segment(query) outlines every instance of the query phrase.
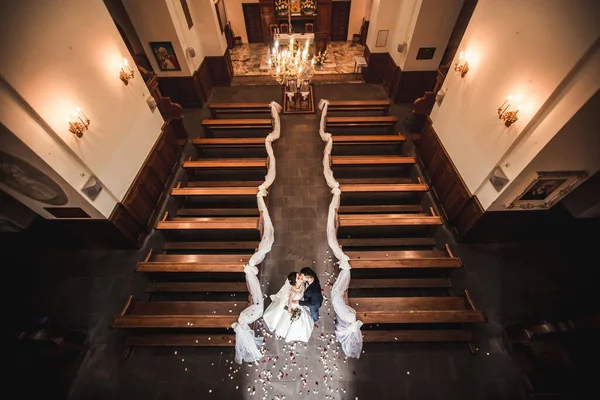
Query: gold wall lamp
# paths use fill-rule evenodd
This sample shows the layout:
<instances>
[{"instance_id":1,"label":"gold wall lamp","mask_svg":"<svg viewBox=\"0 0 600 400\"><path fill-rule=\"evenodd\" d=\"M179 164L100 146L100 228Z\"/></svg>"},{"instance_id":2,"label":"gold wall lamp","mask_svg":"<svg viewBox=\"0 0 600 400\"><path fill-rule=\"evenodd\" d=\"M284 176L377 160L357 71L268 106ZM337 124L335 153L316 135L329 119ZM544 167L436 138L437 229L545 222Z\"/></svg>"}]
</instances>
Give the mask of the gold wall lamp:
<instances>
[{"instance_id":1,"label":"gold wall lamp","mask_svg":"<svg viewBox=\"0 0 600 400\"><path fill-rule=\"evenodd\" d=\"M126 86L130 82L128 81L134 78L134 72L130 66L129 65L127 59L124 59L120 71L120 78Z\"/></svg>"},{"instance_id":2,"label":"gold wall lamp","mask_svg":"<svg viewBox=\"0 0 600 400\"><path fill-rule=\"evenodd\" d=\"M507 111L510 105L509 101L512 99L512 95L509 95L501 106L497 109L498 117L505 122L505 127L509 127L518 120L518 113L522 108L520 105L516 110L512 111Z\"/></svg>"},{"instance_id":3,"label":"gold wall lamp","mask_svg":"<svg viewBox=\"0 0 600 400\"><path fill-rule=\"evenodd\" d=\"M464 77L469 70L468 59L468 55L469 57L468 50L466 53L461 51L459 55L459 58L455 64L454 69L454 71L460 73L461 78L465 78ZM464 62L460 65L459 65L463 60L464 58Z\"/></svg>"},{"instance_id":4,"label":"gold wall lamp","mask_svg":"<svg viewBox=\"0 0 600 400\"><path fill-rule=\"evenodd\" d=\"M77 120L72 122L67 115L66 120L69 124L69 131L75 135L79 138L81 138L86 130L88 130L91 121L84 115L79 107L76 107L74 113L73 111L73 115Z\"/></svg>"}]
</instances>

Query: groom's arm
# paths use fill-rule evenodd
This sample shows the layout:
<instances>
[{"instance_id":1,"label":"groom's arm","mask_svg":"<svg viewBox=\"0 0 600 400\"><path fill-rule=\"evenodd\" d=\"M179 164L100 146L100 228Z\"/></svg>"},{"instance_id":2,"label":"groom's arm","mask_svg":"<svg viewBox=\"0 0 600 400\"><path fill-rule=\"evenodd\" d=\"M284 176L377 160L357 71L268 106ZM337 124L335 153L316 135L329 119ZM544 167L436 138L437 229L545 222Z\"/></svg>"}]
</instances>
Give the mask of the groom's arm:
<instances>
[{"instance_id":1,"label":"groom's arm","mask_svg":"<svg viewBox=\"0 0 600 400\"><path fill-rule=\"evenodd\" d=\"M309 292L310 293L305 292L303 300L300 300L299 304L302 306L319 306L319 301L318 297L314 296L314 294Z\"/></svg>"}]
</instances>

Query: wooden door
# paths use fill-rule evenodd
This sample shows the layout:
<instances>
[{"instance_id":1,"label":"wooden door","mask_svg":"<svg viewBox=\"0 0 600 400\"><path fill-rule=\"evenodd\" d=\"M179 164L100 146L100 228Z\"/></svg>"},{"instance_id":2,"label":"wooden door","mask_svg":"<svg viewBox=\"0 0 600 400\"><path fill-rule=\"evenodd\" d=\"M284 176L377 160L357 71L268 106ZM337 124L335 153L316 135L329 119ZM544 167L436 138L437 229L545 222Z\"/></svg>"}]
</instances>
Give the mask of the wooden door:
<instances>
[{"instance_id":1,"label":"wooden door","mask_svg":"<svg viewBox=\"0 0 600 400\"><path fill-rule=\"evenodd\" d=\"M330 29L331 41L346 41L348 34L349 17L350 11L350 1L336 1L332 3L331 31Z\"/></svg>"},{"instance_id":2,"label":"wooden door","mask_svg":"<svg viewBox=\"0 0 600 400\"><path fill-rule=\"evenodd\" d=\"M258 3L242 3L246 31L249 43L263 43L263 36L261 20L260 7Z\"/></svg>"}]
</instances>

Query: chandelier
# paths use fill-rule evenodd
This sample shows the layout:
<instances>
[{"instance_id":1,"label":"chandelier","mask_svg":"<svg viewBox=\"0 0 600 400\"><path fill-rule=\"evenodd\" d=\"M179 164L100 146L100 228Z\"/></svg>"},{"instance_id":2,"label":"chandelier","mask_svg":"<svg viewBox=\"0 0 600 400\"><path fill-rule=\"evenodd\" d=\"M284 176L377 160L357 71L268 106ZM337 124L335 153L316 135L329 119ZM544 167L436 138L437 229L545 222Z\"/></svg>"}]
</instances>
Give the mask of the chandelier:
<instances>
[{"instance_id":1,"label":"chandelier","mask_svg":"<svg viewBox=\"0 0 600 400\"><path fill-rule=\"evenodd\" d=\"M279 39L276 39L272 48L267 57L267 61L271 76L280 84L290 85L298 87L304 82L309 81L315 72L315 61L313 56L309 61L308 55L309 47L309 40L307 39L303 47L300 41L295 41L292 31L291 12L288 12L288 25L289 29L287 45L280 46ZM285 35L280 35L280 39L285 39Z\"/></svg>"}]
</instances>

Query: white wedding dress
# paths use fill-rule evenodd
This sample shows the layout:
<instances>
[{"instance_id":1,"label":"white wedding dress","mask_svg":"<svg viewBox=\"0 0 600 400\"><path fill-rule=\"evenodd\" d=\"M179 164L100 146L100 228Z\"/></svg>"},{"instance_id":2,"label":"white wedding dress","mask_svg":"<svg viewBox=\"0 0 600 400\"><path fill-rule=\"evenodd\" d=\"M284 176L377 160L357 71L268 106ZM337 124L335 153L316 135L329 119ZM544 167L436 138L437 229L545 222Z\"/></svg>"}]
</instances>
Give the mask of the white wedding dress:
<instances>
[{"instance_id":1,"label":"white wedding dress","mask_svg":"<svg viewBox=\"0 0 600 400\"><path fill-rule=\"evenodd\" d=\"M308 342L313 331L314 323L309 308L305 306L292 305L293 308L300 308L301 314L297 320L291 321L291 313L283 307L287 305L291 305L291 300L301 300L304 293L304 286L298 291L294 290L287 280L281 289L276 295L271 295L272 302L264 313L263 318L270 332L275 333L276 335L284 338L286 343L294 341Z\"/></svg>"}]
</instances>

